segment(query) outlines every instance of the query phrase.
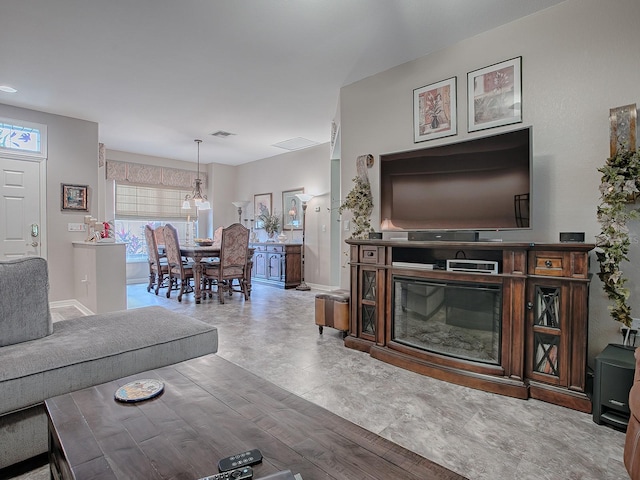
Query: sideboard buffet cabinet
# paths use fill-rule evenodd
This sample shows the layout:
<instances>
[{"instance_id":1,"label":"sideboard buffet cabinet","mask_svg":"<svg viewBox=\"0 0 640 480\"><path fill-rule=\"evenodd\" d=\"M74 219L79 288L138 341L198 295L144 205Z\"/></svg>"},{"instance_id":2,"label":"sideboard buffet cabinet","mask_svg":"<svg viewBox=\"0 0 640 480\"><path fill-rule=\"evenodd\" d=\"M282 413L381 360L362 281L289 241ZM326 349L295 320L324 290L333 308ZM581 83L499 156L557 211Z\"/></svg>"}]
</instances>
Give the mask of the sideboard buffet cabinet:
<instances>
[{"instance_id":1,"label":"sideboard buffet cabinet","mask_svg":"<svg viewBox=\"0 0 640 480\"><path fill-rule=\"evenodd\" d=\"M250 247L254 247L252 275L252 281L256 281L269 284L287 289L297 287L301 282L301 254L302 244L296 244L269 242L263 242L261 243L251 243Z\"/></svg>"},{"instance_id":2,"label":"sideboard buffet cabinet","mask_svg":"<svg viewBox=\"0 0 640 480\"><path fill-rule=\"evenodd\" d=\"M589 254L595 245L583 243L453 242L389 240L350 240L351 326L344 345L363 351L380 360L439 379L487 391L525 399L531 397L584 412L591 413L591 401L586 391L588 322Z\"/></svg>"}]
</instances>

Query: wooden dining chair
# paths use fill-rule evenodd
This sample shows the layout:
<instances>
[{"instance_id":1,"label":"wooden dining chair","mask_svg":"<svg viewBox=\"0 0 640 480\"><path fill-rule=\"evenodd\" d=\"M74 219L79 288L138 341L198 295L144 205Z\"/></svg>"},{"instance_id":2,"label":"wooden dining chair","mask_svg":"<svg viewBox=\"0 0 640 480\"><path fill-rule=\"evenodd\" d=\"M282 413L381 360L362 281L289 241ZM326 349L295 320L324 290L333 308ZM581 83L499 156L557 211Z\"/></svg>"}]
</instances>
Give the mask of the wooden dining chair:
<instances>
[{"instance_id":1,"label":"wooden dining chair","mask_svg":"<svg viewBox=\"0 0 640 480\"><path fill-rule=\"evenodd\" d=\"M213 240L213 246L218 247L221 245L222 237L222 232L224 227L219 227L214 231Z\"/></svg>"},{"instance_id":2,"label":"wooden dining chair","mask_svg":"<svg viewBox=\"0 0 640 480\"><path fill-rule=\"evenodd\" d=\"M158 248L155 230L149 225L145 225L145 238L147 246L149 266L149 283L147 287L147 292L150 292L153 287L154 289L155 295L158 295L159 289L167 286L170 284L169 279L164 277L168 275L168 264L164 255L160 255ZM165 285L165 280L167 280L168 285Z\"/></svg>"},{"instance_id":3,"label":"wooden dining chair","mask_svg":"<svg viewBox=\"0 0 640 480\"><path fill-rule=\"evenodd\" d=\"M202 292L203 296L208 294L208 298L212 298L212 288L216 283L214 279L208 278L203 275L202 278ZM224 227L217 227L214 232L212 245L219 248L221 244L222 236L222 231ZM203 269L205 269L207 265L211 265L219 263L219 257L214 257L208 259L203 262Z\"/></svg>"},{"instance_id":4,"label":"wooden dining chair","mask_svg":"<svg viewBox=\"0 0 640 480\"><path fill-rule=\"evenodd\" d=\"M233 291L231 285L233 280L237 279L239 283L241 292L243 293L245 300L249 299L248 289L246 276L248 272L247 266L248 258L249 230L238 222L223 229L221 239L219 262L211 263L204 266L203 276L208 280L213 280L217 285L219 302L224 304L224 293L228 291L231 295Z\"/></svg>"},{"instance_id":5,"label":"wooden dining chair","mask_svg":"<svg viewBox=\"0 0 640 480\"><path fill-rule=\"evenodd\" d=\"M181 255L177 231L171 224L166 224L164 228L165 251L166 251L168 266L168 273L170 281L170 285L175 285L179 288L178 301L181 302L183 294L192 290L190 281L194 277L193 264L189 262L184 262ZM167 292L166 297L170 298L171 287Z\"/></svg>"}]
</instances>

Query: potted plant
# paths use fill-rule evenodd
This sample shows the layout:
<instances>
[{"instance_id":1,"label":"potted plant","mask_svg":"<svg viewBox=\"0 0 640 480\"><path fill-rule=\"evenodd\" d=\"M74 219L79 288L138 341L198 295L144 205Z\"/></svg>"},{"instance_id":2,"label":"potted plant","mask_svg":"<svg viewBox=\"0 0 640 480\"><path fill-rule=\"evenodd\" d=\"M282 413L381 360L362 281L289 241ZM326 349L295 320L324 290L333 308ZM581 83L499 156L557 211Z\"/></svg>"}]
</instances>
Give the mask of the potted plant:
<instances>
[{"instance_id":1,"label":"potted plant","mask_svg":"<svg viewBox=\"0 0 640 480\"><path fill-rule=\"evenodd\" d=\"M343 210L348 210L352 212L353 216L352 220L354 225L351 238L356 239L367 239L369 231L373 231L370 224L370 216L373 209L373 205L372 194L369 182L366 177L357 176L353 179L354 185L353 189L348 194L344 202L338 209L338 213L342 214Z\"/></svg>"},{"instance_id":2,"label":"potted plant","mask_svg":"<svg viewBox=\"0 0 640 480\"><path fill-rule=\"evenodd\" d=\"M280 217L274 213L266 213L258 216L258 218L263 224L265 230L268 236L268 241L275 241L274 238L275 234L280 230Z\"/></svg>"},{"instance_id":3,"label":"potted plant","mask_svg":"<svg viewBox=\"0 0 640 480\"><path fill-rule=\"evenodd\" d=\"M630 292L625 286L627 279L622 276L621 263L628 260L628 255L630 243L629 231L627 225L628 221L638 217L638 209L628 205L635 202L640 192L640 150L635 151L624 148L620 148L614 156L608 158L604 166L597 170L602 173L600 189L601 201L597 208L597 218L601 228L601 232L596 238L596 244L599 249L596 253L600 269L598 275L603 283L603 287L607 296L613 303L609 308L612 318L628 327L632 325L631 308L628 304Z\"/></svg>"}]
</instances>

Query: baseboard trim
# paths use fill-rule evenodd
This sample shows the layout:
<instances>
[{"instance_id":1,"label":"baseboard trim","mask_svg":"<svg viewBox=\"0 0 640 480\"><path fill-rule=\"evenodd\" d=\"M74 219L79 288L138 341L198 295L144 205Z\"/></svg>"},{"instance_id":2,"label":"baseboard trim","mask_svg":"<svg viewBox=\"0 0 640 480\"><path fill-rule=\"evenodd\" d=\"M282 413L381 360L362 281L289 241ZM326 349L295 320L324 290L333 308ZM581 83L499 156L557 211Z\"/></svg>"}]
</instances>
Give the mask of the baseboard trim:
<instances>
[{"instance_id":1,"label":"baseboard trim","mask_svg":"<svg viewBox=\"0 0 640 480\"><path fill-rule=\"evenodd\" d=\"M50 308L70 307L74 307L81 311L85 315L93 315L94 313L89 309L81 303L75 299L68 299L70 300L54 301L49 303Z\"/></svg>"}]
</instances>

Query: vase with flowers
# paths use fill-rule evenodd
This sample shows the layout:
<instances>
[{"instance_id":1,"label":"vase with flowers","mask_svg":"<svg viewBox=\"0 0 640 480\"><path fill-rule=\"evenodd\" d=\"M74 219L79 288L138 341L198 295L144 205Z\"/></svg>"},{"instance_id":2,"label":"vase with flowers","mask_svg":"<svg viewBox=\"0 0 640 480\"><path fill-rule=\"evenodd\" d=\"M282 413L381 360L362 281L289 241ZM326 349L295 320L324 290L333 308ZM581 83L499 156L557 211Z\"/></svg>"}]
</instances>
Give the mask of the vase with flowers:
<instances>
[{"instance_id":1,"label":"vase with flowers","mask_svg":"<svg viewBox=\"0 0 640 480\"><path fill-rule=\"evenodd\" d=\"M258 220L262 222L268 237L267 241L271 242L275 242L275 235L279 232L280 228L280 217L275 213L267 213L259 215Z\"/></svg>"}]
</instances>

